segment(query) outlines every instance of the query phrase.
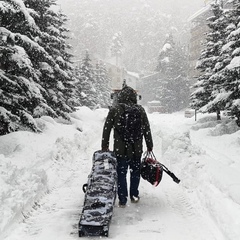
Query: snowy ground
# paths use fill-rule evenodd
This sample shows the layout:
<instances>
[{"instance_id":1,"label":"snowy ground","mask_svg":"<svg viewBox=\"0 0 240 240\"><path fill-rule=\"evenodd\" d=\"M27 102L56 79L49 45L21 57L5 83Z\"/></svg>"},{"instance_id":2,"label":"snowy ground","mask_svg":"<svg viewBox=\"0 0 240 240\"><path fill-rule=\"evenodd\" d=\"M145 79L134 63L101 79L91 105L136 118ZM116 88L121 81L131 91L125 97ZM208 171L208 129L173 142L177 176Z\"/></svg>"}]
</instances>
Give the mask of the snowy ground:
<instances>
[{"instance_id":1,"label":"snowy ground","mask_svg":"<svg viewBox=\"0 0 240 240\"><path fill-rule=\"evenodd\" d=\"M149 118L154 140L154 152L158 159L179 177L182 181L178 186L166 173L158 187L154 187L142 179L140 187L141 201L137 204L129 204L124 210L115 206L109 234L109 239L143 240L148 239L177 240L240 240L240 131L234 123L224 120L217 122L214 115L206 115L198 116L199 120L195 123L194 118L185 119L182 112L170 115L160 114L150 114ZM19 132L0 137L0 214L0 240L45 240L78 239L76 226L79 221L84 195L81 189L91 169L91 160L93 152L100 149L102 127L108 110L100 109L93 111L86 108L80 108L76 113L72 114L73 125L64 124L47 117L38 120L39 127L44 131L41 135L27 132Z\"/></svg>"}]
</instances>

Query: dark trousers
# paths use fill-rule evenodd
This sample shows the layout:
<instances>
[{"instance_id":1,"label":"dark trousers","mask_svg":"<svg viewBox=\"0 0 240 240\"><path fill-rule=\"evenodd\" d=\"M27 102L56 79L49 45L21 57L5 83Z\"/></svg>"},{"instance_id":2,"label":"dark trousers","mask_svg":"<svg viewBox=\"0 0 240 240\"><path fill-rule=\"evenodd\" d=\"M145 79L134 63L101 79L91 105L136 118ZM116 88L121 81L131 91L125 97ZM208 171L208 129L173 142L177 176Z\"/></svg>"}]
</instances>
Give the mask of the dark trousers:
<instances>
[{"instance_id":1,"label":"dark trousers","mask_svg":"<svg viewBox=\"0 0 240 240\"><path fill-rule=\"evenodd\" d=\"M128 169L128 166L130 169L130 194L130 198L132 198L132 196L138 197L139 193L138 189L140 181L140 171L141 157L134 157L130 159L126 157L117 157L118 167L117 165L118 181L118 192L119 202L122 204L126 204L128 195L127 179L126 177Z\"/></svg>"}]
</instances>

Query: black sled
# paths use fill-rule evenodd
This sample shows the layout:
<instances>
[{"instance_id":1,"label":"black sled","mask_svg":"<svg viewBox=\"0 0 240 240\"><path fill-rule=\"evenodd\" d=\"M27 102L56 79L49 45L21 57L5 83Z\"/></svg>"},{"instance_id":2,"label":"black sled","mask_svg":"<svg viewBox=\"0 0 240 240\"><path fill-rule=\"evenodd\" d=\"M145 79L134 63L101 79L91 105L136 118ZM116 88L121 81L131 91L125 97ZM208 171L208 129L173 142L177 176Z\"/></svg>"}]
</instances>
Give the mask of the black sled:
<instances>
[{"instance_id":1,"label":"black sled","mask_svg":"<svg viewBox=\"0 0 240 240\"><path fill-rule=\"evenodd\" d=\"M83 185L83 190L85 194L84 204L79 223L79 237L86 236L108 236L109 230L109 226L113 212L113 208L115 203L117 188L117 171L116 173L117 162L116 158L113 152L109 151L108 152L96 151L93 155L93 164L91 172L88 178L88 183Z\"/></svg>"}]
</instances>

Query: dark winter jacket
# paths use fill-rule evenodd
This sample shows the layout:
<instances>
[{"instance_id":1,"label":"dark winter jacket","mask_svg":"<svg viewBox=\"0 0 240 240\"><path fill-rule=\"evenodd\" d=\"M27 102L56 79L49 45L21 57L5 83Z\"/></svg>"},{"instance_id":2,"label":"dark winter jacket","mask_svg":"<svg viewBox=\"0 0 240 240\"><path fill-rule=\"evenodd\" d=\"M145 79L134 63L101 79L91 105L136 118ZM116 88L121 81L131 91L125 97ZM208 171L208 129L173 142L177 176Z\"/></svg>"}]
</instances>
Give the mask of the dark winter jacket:
<instances>
[{"instance_id":1,"label":"dark winter jacket","mask_svg":"<svg viewBox=\"0 0 240 240\"><path fill-rule=\"evenodd\" d=\"M125 87L119 94L119 102L116 106L111 108L106 119L103 130L102 141L102 149L107 149L109 146L109 142L110 134L113 127L114 131L113 135L114 141L114 150L117 156L127 156L131 158L134 155L140 157L142 153L143 145L142 147L143 141L143 137L142 139L130 144L126 144L122 139L119 134L120 130L120 116L124 113L123 104L132 105L137 103L137 94L133 89L129 87ZM141 112L141 119L143 134L146 144L147 148L152 149L153 145L152 137L149 122L145 111L143 107L139 105L138 106Z\"/></svg>"}]
</instances>

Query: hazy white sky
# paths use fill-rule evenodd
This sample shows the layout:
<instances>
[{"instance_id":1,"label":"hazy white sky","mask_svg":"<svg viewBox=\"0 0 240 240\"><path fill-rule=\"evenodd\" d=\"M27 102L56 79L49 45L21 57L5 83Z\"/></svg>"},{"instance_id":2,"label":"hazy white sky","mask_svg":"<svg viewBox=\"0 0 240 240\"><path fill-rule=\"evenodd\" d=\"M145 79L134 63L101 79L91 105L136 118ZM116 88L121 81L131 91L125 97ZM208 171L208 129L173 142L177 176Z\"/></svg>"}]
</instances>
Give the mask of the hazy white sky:
<instances>
[{"instance_id":1,"label":"hazy white sky","mask_svg":"<svg viewBox=\"0 0 240 240\"><path fill-rule=\"evenodd\" d=\"M126 2L125 5L126 8L128 4L130 8L131 7L136 3L142 3L142 4L146 3L152 5L156 7L160 10L167 13L172 13L172 12L176 13L176 9L179 9L179 11L183 11L187 13L189 15L193 14L194 12L198 10L205 5L205 2L210 1L212 0L134 0L129 1L119 0L104 0L112 3L114 2L119 5L120 1L124 6L124 2ZM61 6L63 11L67 11L73 7L75 7L82 2L84 1L82 0L67 0L69 1L63 0L58 0L58 2ZM95 0L96 4L100 4L101 0Z\"/></svg>"}]
</instances>

